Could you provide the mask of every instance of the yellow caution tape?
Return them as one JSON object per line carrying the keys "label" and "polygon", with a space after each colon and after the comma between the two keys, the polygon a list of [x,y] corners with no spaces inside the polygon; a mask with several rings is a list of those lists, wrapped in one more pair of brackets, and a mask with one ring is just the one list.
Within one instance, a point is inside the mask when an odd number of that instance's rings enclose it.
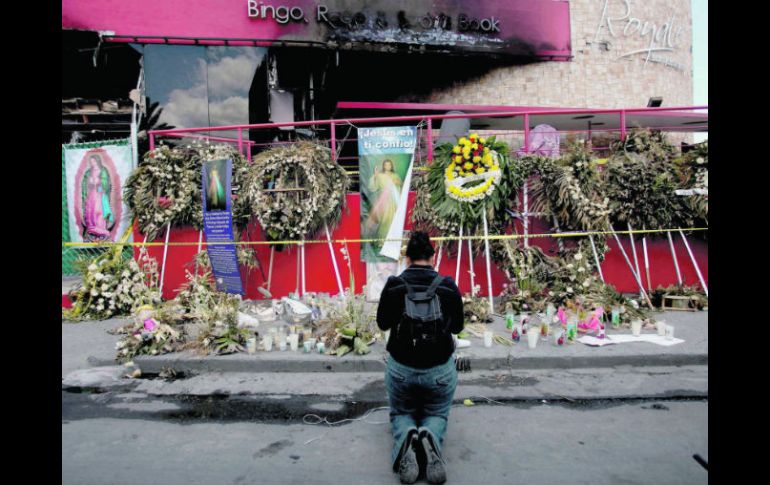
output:
{"label": "yellow caution tape", "polygon": [[[431,241],[489,240],[512,240],[528,238],[564,238],[609,235],[666,233],[680,230],[688,232],[697,231],[708,231],[708,226],[698,228],[682,228],[639,230],[568,232],[555,233],[490,235],[486,237],[482,235],[472,236],[446,236],[430,237]],[[269,245],[294,245],[338,243],[336,244],[371,243],[389,241],[396,241],[407,242],[408,238],[380,239],[376,238],[362,239],[333,239],[329,241],[325,239],[311,240],[250,241],[224,242],[201,242],[201,246],[228,245],[244,245],[248,246]],[[115,242],[62,242],[62,247],[76,247],[80,248],[95,247],[110,247],[115,245],[148,246],[198,246],[198,242]]]}

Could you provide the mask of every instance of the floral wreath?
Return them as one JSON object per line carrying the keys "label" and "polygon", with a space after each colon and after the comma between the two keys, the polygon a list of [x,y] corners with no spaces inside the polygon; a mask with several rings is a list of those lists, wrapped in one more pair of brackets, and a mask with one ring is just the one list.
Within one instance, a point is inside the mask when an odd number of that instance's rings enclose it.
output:
{"label": "floral wreath", "polygon": [[426,182],[418,182],[418,189],[423,192],[427,191],[429,195],[417,194],[425,199],[420,204],[421,213],[412,216],[414,220],[436,223],[439,228],[447,228],[462,225],[467,235],[479,229],[486,210],[490,230],[494,230],[497,224],[504,220],[502,212],[505,208],[505,203],[515,185],[515,175],[509,162],[509,148],[506,143],[497,141],[495,137],[483,138],[475,133],[459,139],[457,144],[445,143],[436,147],[433,163],[428,166]]}
{"label": "floral wreath", "polygon": [[348,175],[342,167],[331,160],[331,153],[328,148],[311,142],[304,142],[272,148],[256,156],[245,177],[242,189],[242,202],[257,218],[268,240],[297,240],[313,235],[327,225],[335,225],[341,216],[349,180]]}
{"label": "floral wreath", "polygon": [[[610,202],[610,219],[612,223],[625,229],[630,224],[633,229],[665,229],[675,227],[689,227],[693,222],[693,212],[688,206],[688,200],[674,193],[681,185],[674,156],[675,147],[671,145],[663,134],[654,133],[647,129],[631,131],[626,140],[618,141],[611,147],[613,151],[606,165],[604,180],[604,191]],[[661,237],[661,233],[651,233],[648,238]]]}
{"label": "floral wreath", "polygon": [[445,170],[445,178],[446,194],[453,199],[463,202],[472,202],[486,198],[491,195],[502,179],[502,171],[500,171],[498,153],[489,147],[494,145],[494,137],[488,140],[475,134],[471,134],[468,138],[463,137],[458,140],[458,144],[453,146],[451,160]]}
{"label": "floral wreath", "polygon": [[[147,153],[143,161],[126,180],[124,191],[124,198],[140,232],[147,236],[147,240],[153,240],[160,235],[168,224],[172,226],[192,226],[199,231],[203,226],[201,191],[201,167],[204,160],[230,158],[233,162],[232,185],[234,189],[238,187],[247,169],[248,161],[234,147],[227,145],[198,144],[182,147],[173,147],[162,145]],[[238,204],[237,198],[232,208],[234,225],[239,228],[245,227],[251,217],[243,204]]]}

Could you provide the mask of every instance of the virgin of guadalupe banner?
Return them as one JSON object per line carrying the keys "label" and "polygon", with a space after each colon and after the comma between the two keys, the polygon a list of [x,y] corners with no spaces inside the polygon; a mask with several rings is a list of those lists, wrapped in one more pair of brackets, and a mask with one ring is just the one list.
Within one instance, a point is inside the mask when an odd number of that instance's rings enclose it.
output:
{"label": "virgin of guadalupe banner", "polygon": [[[234,242],[232,219],[232,206],[231,187],[232,159],[205,161],[202,168],[202,187],[204,231],[208,243]],[[244,294],[237,259],[236,248],[234,244],[215,244],[206,246],[216,284],[217,290],[229,293]]]}
{"label": "virgin of guadalupe banner", "polygon": [[89,242],[116,241],[123,234],[130,223],[127,208],[122,199],[123,184],[134,168],[131,147],[128,140],[110,140],[98,142],[62,145],[62,154],[66,184],[67,210],[67,220],[62,223],[67,224],[69,235],[68,239],[72,242]]}
{"label": "virgin of guadalupe banner", "polygon": [[399,260],[401,241],[383,241],[387,239],[400,239],[403,234],[416,140],[416,128],[412,126],[392,127],[358,128],[359,167],[361,190],[361,239],[376,239],[380,241],[363,243],[361,251],[362,260],[368,262],[393,262]]}

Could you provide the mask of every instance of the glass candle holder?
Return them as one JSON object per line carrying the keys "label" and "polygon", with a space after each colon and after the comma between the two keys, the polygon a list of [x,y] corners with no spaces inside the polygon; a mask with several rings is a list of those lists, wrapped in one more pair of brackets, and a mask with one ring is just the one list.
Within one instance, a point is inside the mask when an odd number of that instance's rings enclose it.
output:
{"label": "glass candle holder", "polygon": [[492,347],[493,339],[493,332],[491,331],[484,331],[483,337],[484,341],[484,346],[488,348]]}
{"label": "glass candle holder", "polygon": [[562,328],[556,328],[553,333],[553,345],[556,346],[563,346],[565,342],[566,338],[566,331]]}
{"label": "glass candle holder", "polygon": [[539,337],[539,333],[540,333],[537,328],[531,328],[527,335],[528,348],[532,349],[536,348],[537,342]]}
{"label": "glass candle holder", "polygon": [[256,353],[257,346],[257,342],[255,337],[254,337],[247,339],[246,343],[247,353],[252,354]]}
{"label": "glass candle holder", "polygon": [[551,303],[550,302],[547,306],[545,311],[548,318],[548,321],[552,321],[552,317],[556,314],[556,310],[555,306]]}

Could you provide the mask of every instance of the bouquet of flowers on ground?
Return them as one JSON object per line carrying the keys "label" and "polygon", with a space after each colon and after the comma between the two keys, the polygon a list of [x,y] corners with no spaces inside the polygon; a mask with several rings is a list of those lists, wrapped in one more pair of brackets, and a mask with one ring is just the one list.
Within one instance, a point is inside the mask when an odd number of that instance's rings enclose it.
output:
{"label": "bouquet of flowers on ground", "polygon": [[241,301],[240,296],[217,291],[211,273],[207,271],[200,275],[195,275],[189,272],[187,274],[188,281],[180,290],[175,300],[181,308],[186,319],[200,326],[197,338],[197,349],[205,353],[213,352],[217,354],[225,354],[243,351],[246,341],[250,336],[249,330],[238,328],[238,311]]}
{"label": "bouquet of flowers on ground", "polygon": [[474,296],[480,291],[480,285],[476,285],[472,294],[466,294],[462,297],[464,318],[465,324],[488,323],[492,321],[489,309],[489,304],[487,298]]}
{"label": "bouquet of flowers on ground", "polygon": [[[68,294],[72,304],[71,308],[62,310],[62,318],[69,320],[100,320],[129,314],[141,305],[158,303],[161,299],[158,284],[157,262],[149,257],[145,249],[141,248],[139,262],[133,259],[126,259],[123,255],[123,245],[119,244],[92,259],[79,262],[82,278],[82,284]],[[130,228],[125,233],[122,242],[126,241]]]}
{"label": "bouquet of flowers on ground", "polygon": [[183,333],[173,326],[159,321],[152,306],[146,305],[137,310],[131,324],[117,329],[111,333],[122,333],[127,334],[116,343],[117,356],[116,360],[124,362],[129,361],[136,355],[157,355],[176,351],[183,343]]}
{"label": "bouquet of flowers on ground", "polygon": [[327,338],[328,353],[340,356],[352,351],[360,355],[367,354],[370,350],[369,345],[375,341],[378,331],[374,314],[367,310],[365,298],[366,289],[359,295],[355,295],[355,280],[351,264],[349,251],[346,244],[341,250],[350,276],[349,285],[336,306],[331,306],[325,316],[318,324],[318,330],[319,336]]}

